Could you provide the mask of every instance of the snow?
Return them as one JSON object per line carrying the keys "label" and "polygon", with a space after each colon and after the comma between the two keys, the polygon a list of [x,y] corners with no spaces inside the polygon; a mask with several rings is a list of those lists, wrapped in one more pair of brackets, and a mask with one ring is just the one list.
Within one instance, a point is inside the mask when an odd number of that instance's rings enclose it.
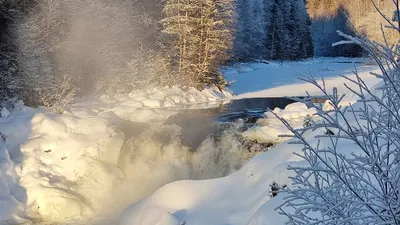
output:
{"label": "snow", "polygon": [[295,128],[299,128],[303,127],[304,121],[308,115],[312,120],[317,121],[318,119],[314,115],[317,111],[313,108],[309,108],[303,103],[294,103],[289,105],[283,110],[275,108],[273,112],[265,112],[265,118],[259,119],[256,124],[260,126],[255,126],[244,132],[244,136],[252,140],[257,140],[260,142],[266,143],[270,142],[275,143],[279,143],[284,141],[289,138],[284,138],[278,136],[280,135],[287,134],[287,135],[291,134],[282,123],[273,113],[274,113],[279,117],[289,121],[291,126]]}
{"label": "snow", "polygon": [[[302,149],[283,141],[288,139],[279,139],[278,134],[289,134],[288,130],[269,112],[266,118],[260,119],[254,127],[243,133],[246,138],[252,140],[278,142],[283,142],[265,153],[257,155],[238,171],[228,176],[216,179],[196,181],[192,180],[184,180],[168,184],[155,192],[147,198],[128,207],[120,217],[120,225],[143,224],[143,220],[151,219],[152,215],[146,212],[154,208],[161,209],[177,218],[179,222],[193,225],[210,224],[223,224],[238,225],[247,224],[251,225],[278,224],[283,224],[284,217],[277,215],[275,211],[270,211],[280,202],[275,199],[271,200],[271,186],[274,182],[280,185],[290,185],[289,177],[294,174],[286,169],[288,165],[300,164],[302,159],[292,153],[302,154]],[[303,126],[304,118],[315,113],[315,109],[309,108],[302,103],[294,103],[289,105],[284,110],[274,109],[275,113],[288,119],[291,125],[299,127]],[[272,214],[277,220],[264,220],[263,213]],[[321,128],[310,134],[309,138],[324,132]],[[278,221],[280,223],[272,223]]]}
{"label": "snow", "polygon": [[[120,218],[120,225],[142,224],[141,220],[151,216],[145,212],[149,209],[156,208],[161,209],[177,218],[183,224],[198,225],[196,224],[265,225],[285,224],[286,218],[274,210],[283,202],[283,194],[273,199],[270,194],[271,186],[275,181],[278,185],[290,185],[291,172],[286,169],[288,165],[300,165],[305,162],[292,153],[302,154],[299,146],[288,145],[287,139],[279,139],[278,134],[288,134],[287,130],[277,119],[272,117],[272,112],[267,112],[264,119],[257,120],[257,125],[242,134],[250,139],[255,139],[261,142],[275,141],[284,142],[265,152],[256,156],[241,169],[226,177],[211,180],[195,181],[188,180],[171,183],[159,189],[147,198],[128,207],[122,214]],[[339,72],[348,77],[352,77],[348,64],[333,62],[324,58],[325,63],[321,64],[315,61],[298,63],[298,62],[275,64],[252,64],[226,71],[229,77],[239,80],[230,87],[237,93],[243,93],[235,98],[246,98],[284,96],[303,96],[306,90],[313,94],[320,93],[310,88],[311,85],[300,83],[278,86],[285,83],[285,79],[293,81],[290,77],[294,70],[307,64],[310,71],[317,70],[326,80],[328,88],[336,86],[341,91],[348,94],[345,104],[350,103],[355,103],[356,99],[343,85],[345,79],[337,77]],[[314,115],[315,109],[308,109],[304,104],[295,103],[288,106],[283,110],[275,108],[274,113],[288,120],[290,124],[296,128],[303,126],[306,117],[310,117],[314,122],[319,120]],[[368,73],[377,70],[375,66],[364,65],[360,68],[360,73],[370,87],[376,85],[379,80]],[[323,134],[327,131],[323,127],[305,135],[312,144],[323,144],[326,139],[319,143],[313,136]],[[352,143],[340,143],[341,153],[348,154],[355,151]],[[244,93],[250,91],[250,86],[256,84],[261,91],[250,93]],[[323,108],[329,110],[330,106],[329,102],[325,102]],[[272,74],[276,80],[262,73],[267,72]],[[277,75],[274,75],[274,68],[280,68],[275,71]]]}
{"label": "snow", "polygon": [[[230,87],[239,96],[234,96],[228,91],[221,92],[213,87],[201,91],[191,88],[184,90],[177,87],[152,89],[113,96],[102,96],[98,99],[91,97],[81,98],[62,114],[52,114],[39,109],[27,108],[19,102],[13,110],[2,109],[0,121],[0,139],[0,224],[28,222],[26,220],[55,222],[77,219],[84,224],[99,224],[95,221],[88,222],[87,218],[106,218],[105,224],[115,224],[114,218],[123,212],[119,220],[119,225],[182,225],[211,224],[252,225],[283,224],[284,218],[273,210],[282,200],[282,195],[272,199],[270,191],[272,182],[289,185],[287,166],[302,163],[300,158],[292,153],[302,153],[298,146],[289,145],[286,139],[278,136],[289,131],[269,112],[252,127],[243,133],[239,133],[241,124],[236,124],[219,137],[220,143],[216,145],[214,137],[207,138],[194,153],[178,139],[183,131],[180,126],[163,124],[167,119],[178,114],[180,109],[197,109],[218,108],[231,99],[280,96],[302,96],[306,90],[313,94],[317,93],[310,85],[296,81],[297,71],[304,72],[308,70],[316,76],[324,76],[328,87],[338,86],[339,90],[349,94],[345,100],[349,103],[355,103],[355,97],[345,90],[340,74],[350,77],[353,66],[348,59],[315,59],[301,62],[275,62],[244,64],[225,69],[225,73],[230,80],[238,80]],[[313,115],[316,111],[300,103],[294,103],[283,109],[274,109],[274,113],[288,120],[295,127],[302,127],[306,118],[318,121]],[[253,141],[281,143],[266,152],[255,155],[242,150],[238,135]],[[355,59],[359,62],[362,77],[366,79],[368,85],[373,86],[379,81],[374,77],[368,75],[368,71],[377,71],[376,66],[364,64],[364,59]],[[319,128],[307,137],[326,132]],[[325,102],[324,108],[329,109],[329,103]],[[347,150],[353,146],[344,144]]]}
{"label": "snow", "polygon": [[[165,184],[175,180],[189,177],[185,175],[181,178],[173,173],[169,179],[161,178],[153,182],[150,178],[152,172],[172,170],[176,165],[168,164],[176,161],[185,166],[184,147],[177,144],[164,147],[153,141],[144,142],[137,137],[142,146],[149,148],[137,156],[145,162],[135,161],[137,165],[122,166],[124,146],[126,142],[133,139],[126,135],[135,135],[135,128],[142,130],[144,125],[157,121],[161,123],[179,111],[163,108],[168,101],[168,107],[184,107],[199,104],[210,104],[210,107],[217,107],[216,101],[231,96],[229,92],[219,93],[212,88],[199,91],[192,89],[185,91],[175,87],[167,90],[150,90],[141,94],[133,93],[117,96],[102,96],[100,100],[82,99],[62,114],[52,114],[39,109],[28,108],[18,103],[11,112],[3,108],[0,120],[0,190],[0,224],[21,222],[25,218],[55,221],[73,218],[83,218],[94,216],[95,212],[111,211],[106,204],[110,194],[125,180],[131,187],[143,185],[144,179],[149,179],[143,189],[143,193],[138,192],[126,201],[135,201]],[[177,159],[178,151],[182,151],[182,163]],[[163,221],[171,221],[167,215],[160,215]],[[167,98],[179,99],[179,103],[175,103]],[[164,130],[159,126],[154,126],[153,130]],[[130,127],[131,131],[123,131],[125,127]],[[171,157],[165,157],[169,150]],[[142,169],[144,173],[135,174]],[[182,167],[175,171],[184,171]],[[159,159],[153,159],[158,154]],[[155,169],[153,165],[160,167]]]}
{"label": "snow", "polygon": [[10,112],[6,109],[8,108],[3,107],[0,114],[2,118],[7,118],[10,114]]}
{"label": "snow", "polygon": [[365,81],[367,85],[372,87],[378,83],[378,79],[374,76],[370,75],[370,72],[380,72],[379,68],[367,59],[358,58],[354,59],[344,58],[317,58],[304,61],[296,62],[283,62],[279,63],[273,62],[256,63],[241,65],[229,68],[223,70],[225,75],[230,82],[235,81],[231,85],[230,89],[236,94],[235,99],[248,98],[257,98],[290,96],[305,96],[306,91],[313,95],[320,95],[320,91],[313,86],[298,79],[302,77],[311,75],[316,78],[323,78],[326,82],[328,91],[337,86],[339,92],[347,95],[343,102],[345,104],[355,102],[356,97],[342,84],[346,83],[353,88],[357,87],[340,76],[345,76],[353,79],[356,77],[353,72],[356,68],[359,73],[361,78]]}
{"label": "snow", "polygon": [[6,221],[12,223],[18,223],[24,220],[18,216],[23,212],[24,208],[23,203],[18,200],[24,198],[17,192],[19,191],[18,182],[16,178],[16,173],[14,169],[14,164],[3,141],[0,138],[0,210],[0,215],[1,221]]}
{"label": "snow", "polygon": [[146,213],[148,209],[159,208],[173,215],[181,222],[185,222],[192,225],[213,224],[230,224],[232,225],[247,224],[252,216],[263,204],[271,199],[270,188],[274,176],[288,176],[288,172],[283,174],[281,170],[276,169],[282,162],[295,161],[299,161],[298,157],[292,154],[294,152],[301,152],[301,150],[287,144],[282,144],[265,153],[259,155],[254,158],[240,170],[226,177],[217,179],[197,181],[193,181],[187,180],[174,182],[163,187],[144,200],[134,204],[125,210],[120,219],[120,225],[143,224],[141,220],[151,219],[153,215]]}

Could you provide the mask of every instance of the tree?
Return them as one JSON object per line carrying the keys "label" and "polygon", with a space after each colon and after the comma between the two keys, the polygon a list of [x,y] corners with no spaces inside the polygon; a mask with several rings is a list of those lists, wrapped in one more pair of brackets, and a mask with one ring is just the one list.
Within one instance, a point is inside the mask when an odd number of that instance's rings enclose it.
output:
{"label": "tree", "polygon": [[[126,92],[138,87],[138,84],[148,83],[161,84],[160,79],[154,72],[160,68],[159,63],[166,60],[160,60],[156,52],[164,51],[159,45],[161,26],[154,26],[159,19],[157,10],[161,10],[161,3],[154,1],[132,0],[118,0],[114,1],[96,0],[85,1],[73,0],[60,1],[56,0],[38,0],[22,7],[25,13],[21,13],[13,22],[14,26],[10,29],[15,45],[17,67],[18,94],[28,106],[39,106],[43,105],[52,110],[60,111],[76,95],[89,95],[112,94]],[[142,84],[139,88],[146,88]],[[66,88],[60,91],[60,87]]]}
{"label": "tree", "polygon": [[[380,29],[380,23],[386,23],[385,19],[375,10],[374,4],[369,0],[354,0],[350,1],[344,0],[308,0],[309,12],[313,21],[317,21],[321,18],[328,18],[336,17],[338,9],[342,7],[347,13],[351,22],[355,27],[355,28],[361,32],[367,37],[375,41],[384,42]],[[380,1],[375,1],[376,5],[384,14],[391,15],[393,11],[392,0],[378,0]],[[399,34],[394,30],[390,31],[386,31],[386,39],[391,44],[396,44],[399,38]],[[316,34],[321,31],[321,27],[313,26],[311,31]]]}
{"label": "tree", "polygon": [[267,11],[266,13],[265,24],[267,34],[265,42],[266,52],[265,59],[277,59],[279,58],[278,53],[279,55],[278,50],[279,52],[278,46],[280,46],[280,39],[279,41],[280,34],[279,29],[280,31],[279,25],[282,20],[282,16],[279,9],[278,2],[277,0],[276,0],[267,1],[266,9]]}
{"label": "tree", "polygon": [[[63,5],[61,1],[47,0],[42,0],[41,2],[37,2],[28,13],[29,20],[21,19],[15,27],[15,36],[19,52],[17,57],[19,65],[19,76],[20,94],[27,105],[35,106],[44,105],[57,111],[60,111],[63,106],[71,101],[75,91],[72,83],[72,79],[66,77],[66,75],[58,76],[54,67],[56,51],[61,47],[63,35],[62,31],[66,28],[66,24],[59,16],[63,9]],[[65,88],[60,91],[60,87]]]}
{"label": "tree", "polygon": [[[204,53],[202,65],[202,69],[198,76],[203,76],[205,79],[200,83],[209,84],[214,84],[221,88],[225,86],[226,82],[220,72],[219,73],[220,67],[229,58],[228,53],[232,45],[232,36],[233,30],[232,22],[234,14],[231,0],[206,0],[203,9],[202,16],[205,20],[202,27],[200,25],[200,30],[204,30],[204,34],[200,46],[204,49]],[[203,34],[203,31],[199,32]]]}
{"label": "tree", "polygon": [[234,44],[233,53],[236,60],[244,60],[249,59],[254,57],[252,49],[252,45],[249,40],[251,36],[251,21],[252,15],[250,11],[251,6],[253,1],[243,0],[238,0],[236,4],[236,10],[238,19],[236,23],[236,27],[234,37]]}
{"label": "tree", "polygon": [[299,50],[303,56],[307,58],[309,57],[313,57],[314,53],[313,50],[314,48],[312,39],[311,34],[311,23],[312,25],[311,19],[307,11],[307,1],[305,0],[304,2],[300,1],[295,2],[294,7],[295,11],[293,12],[295,20],[296,21],[301,25],[297,26],[296,26],[298,34],[298,35],[302,41],[299,44]]}
{"label": "tree", "polygon": [[234,50],[236,58],[244,60],[259,59],[287,60],[293,60],[306,58],[313,56],[313,47],[310,34],[310,19],[307,13],[304,0],[290,0],[286,1],[272,0],[251,0],[247,1],[238,1],[237,6],[238,15],[237,28],[235,36]]}
{"label": "tree", "polygon": [[306,11],[305,1],[301,0],[293,0],[287,1],[269,0],[266,5],[267,12],[266,23],[265,21],[267,31],[266,46],[267,50],[266,59],[281,59],[293,60],[311,57],[312,55],[313,46],[311,42],[309,17]]}
{"label": "tree", "polygon": [[17,16],[13,11],[17,7],[9,2],[5,2],[0,5],[0,103],[4,103],[12,99],[16,96],[18,92],[18,87],[17,70],[18,69],[16,57],[16,47],[13,41],[13,37],[10,31],[12,26],[13,26],[12,22],[13,18]]}
{"label": "tree", "polygon": [[[292,178],[294,186],[284,191],[286,195],[285,202],[280,208],[280,212],[288,217],[290,224],[400,224],[400,155],[399,151],[400,143],[399,133],[400,129],[399,103],[400,97],[398,79],[400,75],[400,64],[395,59],[399,54],[399,45],[380,44],[363,37],[355,37],[339,32],[346,40],[338,44],[357,44],[364,48],[375,59],[381,70],[381,74],[374,74],[383,80],[378,90],[371,90],[357,73],[355,79],[346,78],[358,86],[357,90],[349,89],[360,98],[357,104],[345,107],[341,102],[344,96],[339,94],[336,88],[330,94],[324,84],[319,84],[313,77],[304,79],[319,88],[330,103],[332,110],[324,111],[322,107],[314,106],[308,102],[308,106],[317,108],[317,115],[323,119],[323,123],[300,129],[293,129],[284,119],[280,120],[292,131],[295,143],[303,146],[303,154],[299,156],[304,159],[305,164],[288,168],[297,174]],[[318,141],[312,141],[306,136],[316,129],[327,129],[334,130],[334,134],[320,135],[315,137]],[[399,7],[399,0],[394,0],[395,7]],[[390,27],[398,27],[392,22],[388,21]]]}
{"label": "tree", "polygon": [[16,34],[17,21],[24,16],[27,10],[33,3],[32,1],[24,0],[0,0],[0,106],[12,107],[14,101],[20,97],[21,89],[21,80],[19,76],[18,45],[15,40],[17,39]]}
{"label": "tree", "polygon": [[312,27],[312,36],[314,41],[315,51],[315,55],[319,56],[332,57],[344,56],[347,57],[359,57],[364,54],[363,49],[357,45],[343,46],[332,46],[333,43],[338,42],[344,39],[344,38],[337,34],[336,30],[341,30],[346,33],[353,35],[356,35],[356,31],[354,29],[349,23],[349,21],[347,17],[348,13],[344,6],[340,6],[334,15],[329,17],[320,17],[315,19]]}
{"label": "tree", "polygon": [[225,82],[219,71],[219,67],[223,62],[227,60],[227,53],[231,47],[232,37],[232,31],[231,26],[233,19],[232,0],[208,0],[204,1],[194,0],[170,0],[165,3],[164,9],[165,17],[162,21],[164,25],[164,32],[173,36],[172,43],[176,50],[175,59],[177,71],[180,77],[180,84],[201,88],[205,84],[214,84],[220,87],[224,86]]}

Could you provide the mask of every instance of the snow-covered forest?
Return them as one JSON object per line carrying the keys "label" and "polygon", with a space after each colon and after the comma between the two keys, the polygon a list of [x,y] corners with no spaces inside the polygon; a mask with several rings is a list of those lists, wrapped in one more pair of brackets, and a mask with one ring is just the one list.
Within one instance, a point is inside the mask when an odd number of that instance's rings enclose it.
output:
{"label": "snow-covered forest", "polygon": [[400,86],[400,0],[80,0],[0,0],[0,225],[32,224],[121,225],[342,225],[365,224],[400,225]]}
{"label": "snow-covered forest", "polygon": [[[110,2],[98,0],[92,0],[88,3],[79,1],[35,0],[1,0],[1,83],[0,97],[2,102],[21,99],[29,106],[44,106],[55,111],[61,111],[75,96],[94,95],[105,93],[125,93],[132,90],[154,86],[177,86],[202,88],[206,85],[215,85],[222,89],[227,83],[220,72],[220,67],[232,62],[258,60],[296,60],[319,56],[363,56],[360,47],[331,47],[331,44],[342,39],[335,31],[340,29],[346,33],[355,33],[347,23],[346,10],[355,10],[337,7],[339,3],[326,3],[329,7],[309,1],[297,0],[284,1],[272,0],[239,0],[201,1],[177,0],[163,1],[121,0]],[[313,19],[308,16],[308,7]],[[325,14],[319,7],[328,10]]]}
{"label": "snow-covered forest", "polygon": [[237,23],[234,47],[234,57],[239,60],[263,59],[284,60],[292,60],[308,58],[313,56],[313,46],[310,34],[310,28],[311,22],[306,10],[306,5],[305,1],[299,0],[291,0],[287,1],[271,0],[272,1],[257,0],[251,1],[241,0],[237,2]]}
{"label": "snow-covered forest", "polygon": [[[375,1],[374,3],[368,0],[345,1],[339,0],[330,0],[326,1],[310,0],[308,3],[309,14],[314,22],[311,30],[315,48],[314,52],[316,56],[362,56],[363,54],[362,49],[356,46],[348,47],[350,46],[332,48],[331,44],[341,39],[336,35],[336,31],[340,30],[353,35],[364,35],[372,40],[384,42],[381,30],[381,25],[386,23],[385,19],[375,10],[374,4],[386,15],[391,15],[393,11],[392,1]],[[394,45],[398,40],[398,33],[394,30],[387,30],[385,35],[388,42]],[[348,22],[348,18],[352,24],[351,26]]]}

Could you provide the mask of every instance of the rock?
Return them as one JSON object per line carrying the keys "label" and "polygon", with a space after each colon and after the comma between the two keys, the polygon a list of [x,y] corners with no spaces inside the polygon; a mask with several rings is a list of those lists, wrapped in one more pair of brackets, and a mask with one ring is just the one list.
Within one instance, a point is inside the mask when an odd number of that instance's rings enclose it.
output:
{"label": "rock", "polygon": [[243,147],[249,151],[249,152],[253,153],[264,152],[268,151],[270,147],[274,146],[275,145],[271,142],[261,143],[258,142],[258,140],[247,140],[243,143]]}
{"label": "rock", "polygon": [[336,134],[332,133],[334,132],[329,129],[327,129],[325,133],[327,135],[331,135],[332,136]]}
{"label": "rock", "polygon": [[282,185],[282,186],[277,183],[274,181],[271,186],[271,189],[272,197],[276,197],[279,194],[280,190],[281,190],[287,187],[287,185]]}

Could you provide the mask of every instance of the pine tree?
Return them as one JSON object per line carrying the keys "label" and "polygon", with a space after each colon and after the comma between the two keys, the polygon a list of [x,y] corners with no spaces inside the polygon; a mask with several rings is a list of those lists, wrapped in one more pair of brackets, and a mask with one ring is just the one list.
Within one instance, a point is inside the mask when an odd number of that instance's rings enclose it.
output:
{"label": "pine tree", "polygon": [[165,19],[163,19],[164,28],[164,32],[173,35],[173,43],[177,52],[175,61],[177,66],[177,71],[180,75],[180,84],[201,88],[205,84],[214,84],[220,87],[224,86],[225,82],[219,71],[219,66],[227,60],[227,53],[231,46],[232,39],[233,3],[231,0],[168,0],[164,7]]}
{"label": "pine tree", "polygon": [[251,0],[247,1],[239,1],[237,7],[239,17],[238,18],[237,28],[235,40],[235,48],[236,58],[241,59],[253,59],[294,60],[313,56],[313,46],[311,42],[310,29],[311,22],[306,10],[306,4],[304,0],[289,0],[285,1],[279,0]]}
{"label": "pine tree", "polygon": [[223,64],[228,58],[227,54],[232,45],[232,28],[233,9],[231,0],[206,0],[202,15],[205,20],[202,27],[200,27],[200,33],[204,33],[203,37],[204,39],[201,47],[204,49],[204,53],[202,65],[202,69],[200,72],[199,76],[206,78],[200,83],[211,84],[215,84],[220,87],[226,85],[225,81],[219,71],[219,66]]}
{"label": "pine tree", "polygon": [[270,15],[265,14],[268,12],[265,9],[265,0],[238,0],[236,11],[237,9],[238,18],[236,28],[234,48],[235,50],[235,57],[239,59],[262,59],[266,53],[265,42],[266,29],[265,24],[265,17]]}
{"label": "pine tree", "polygon": [[266,54],[264,58],[267,59],[277,59],[278,57],[278,52],[277,52],[279,44],[279,21],[282,21],[277,17],[280,17],[278,6],[278,0],[272,0],[268,1],[268,0],[266,2],[266,7],[265,27],[267,35],[265,40]]}
{"label": "pine tree", "polygon": [[250,10],[252,3],[250,0],[238,0],[236,4],[236,9],[238,20],[237,18],[236,25],[234,43],[234,56],[236,60],[244,60],[249,59],[254,57],[252,49],[253,47],[250,41],[252,34],[251,29],[251,25],[252,14]]}

